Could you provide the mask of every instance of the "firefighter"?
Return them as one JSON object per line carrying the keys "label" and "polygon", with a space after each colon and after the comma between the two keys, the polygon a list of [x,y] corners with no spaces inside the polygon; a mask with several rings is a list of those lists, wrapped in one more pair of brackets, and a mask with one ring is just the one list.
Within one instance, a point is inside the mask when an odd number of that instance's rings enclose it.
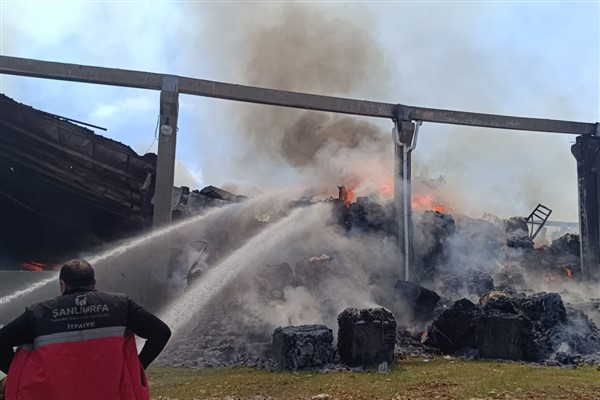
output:
{"label": "firefighter", "polygon": [[[36,399],[59,400],[149,400],[149,390],[145,370],[164,348],[171,334],[169,327],[157,317],[132,301],[126,295],[97,291],[94,269],[87,261],[79,259],[68,262],[62,266],[59,276],[61,296],[31,305],[19,317],[0,329],[0,370],[7,374],[5,389],[5,400]],[[147,339],[138,356],[134,335]],[[12,350],[18,345],[17,352]]]}

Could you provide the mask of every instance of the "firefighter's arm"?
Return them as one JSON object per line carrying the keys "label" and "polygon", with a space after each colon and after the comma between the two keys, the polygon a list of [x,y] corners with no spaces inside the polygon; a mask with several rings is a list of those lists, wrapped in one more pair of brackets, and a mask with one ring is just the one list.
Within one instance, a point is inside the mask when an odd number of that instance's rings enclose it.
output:
{"label": "firefighter's arm", "polygon": [[129,303],[129,313],[128,328],[138,336],[147,340],[138,356],[144,369],[146,369],[149,365],[160,353],[165,346],[169,339],[171,334],[170,328],[161,320],[156,316],[130,300]]}
{"label": "firefighter's arm", "polygon": [[23,344],[33,342],[33,336],[29,322],[27,312],[25,312],[2,328],[0,328],[0,369],[4,374],[8,374],[10,365],[14,356],[14,348]]}

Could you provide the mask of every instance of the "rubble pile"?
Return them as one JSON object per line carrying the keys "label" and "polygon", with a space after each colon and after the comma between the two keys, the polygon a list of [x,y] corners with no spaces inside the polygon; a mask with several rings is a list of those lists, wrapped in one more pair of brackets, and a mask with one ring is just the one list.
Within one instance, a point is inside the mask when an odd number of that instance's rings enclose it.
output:
{"label": "rubble pile", "polygon": [[[600,299],[577,297],[578,291],[568,292],[569,285],[578,279],[579,242],[577,236],[569,234],[554,240],[550,246],[534,246],[527,234],[527,224],[523,218],[499,219],[476,219],[430,211],[415,215],[415,263],[418,273],[412,273],[415,282],[398,281],[397,249],[394,236],[396,227],[391,206],[384,206],[360,197],[354,204],[332,199],[330,219],[322,217],[322,224],[304,236],[296,236],[282,249],[274,249],[275,256],[269,262],[249,268],[223,289],[184,331],[177,334],[161,356],[162,364],[201,367],[232,365],[286,369],[331,368],[331,361],[351,367],[392,363],[394,353],[408,356],[432,351],[479,358],[529,361],[557,365],[571,365],[579,362],[600,363],[600,333],[593,320],[600,315]],[[203,255],[197,258],[196,280],[256,233],[283,217],[288,210],[278,211],[262,210],[220,223],[206,224],[213,227],[202,238],[211,243],[198,245]],[[541,292],[538,288],[547,276],[555,276],[556,293]],[[315,203],[305,199],[289,206],[311,208]]]}

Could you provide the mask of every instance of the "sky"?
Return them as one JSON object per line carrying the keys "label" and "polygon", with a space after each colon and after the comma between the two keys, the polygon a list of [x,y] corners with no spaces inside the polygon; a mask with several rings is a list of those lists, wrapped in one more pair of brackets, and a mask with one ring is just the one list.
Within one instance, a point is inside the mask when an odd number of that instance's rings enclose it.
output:
{"label": "sky", "polygon": [[[600,122],[600,2],[539,2],[303,2],[23,1],[0,1],[0,54],[15,57],[163,73],[240,84],[433,108],[587,122]],[[358,195],[377,195],[377,189],[393,182],[392,121],[341,116],[181,95],[175,184],[196,188],[215,185],[246,195],[301,186],[315,194],[337,196],[337,185],[353,182]],[[455,211],[477,218],[487,212],[503,217],[528,214],[540,202],[553,210],[552,220],[577,221],[576,163],[569,150],[576,136],[506,131],[423,123],[412,159],[416,193],[435,184],[437,195]],[[1,75],[0,91],[15,100],[41,110],[108,128],[98,133],[124,143],[140,154],[158,149],[155,138],[160,92]]]}

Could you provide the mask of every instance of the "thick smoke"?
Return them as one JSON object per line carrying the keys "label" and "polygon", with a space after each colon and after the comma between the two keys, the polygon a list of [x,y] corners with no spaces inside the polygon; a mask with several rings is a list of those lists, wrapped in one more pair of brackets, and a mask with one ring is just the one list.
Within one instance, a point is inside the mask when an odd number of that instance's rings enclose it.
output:
{"label": "thick smoke", "polygon": [[[486,4],[395,4],[393,8],[376,6],[309,4],[241,4],[233,6],[196,7],[213,21],[228,21],[228,30],[208,22],[201,34],[220,37],[219,47],[205,50],[223,61],[219,69],[226,80],[271,88],[401,103],[426,107],[545,118],[584,120],[597,120],[598,95],[585,84],[561,85],[565,66],[556,62],[559,57],[552,54],[572,53],[574,60],[584,51],[597,60],[597,47],[571,49],[562,43],[533,55],[505,45],[494,36],[498,30],[514,36],[521,21],[502,21],[505,16],[497,6]],[[489,211],[503,217],[526,215],[540,202],[554,209],[553,219],[575,221],[577,216],[575,162],[569,151],[569,136],[460,127],[425,123],[422,128],[418,146],[413,157],[414,176],[446,176],[448,185],[441,193],[453,209],[476,218]],[[378,189],[392,181],[392,146],[389,132],[392,122],[244,104],[232,106],[228,115],[236,123],[236,148],[228,178],[223,173],[222,161],[205,166],[205,175],[227,180],[261,182],[264,186],[319,185],[330,187],[354,177],[361,183],[377,181]],[[524,34],[528,40],[539,40],[544,31],[541,27],[528,26]],[[393,29],[386,26],[390,21],[385,13],[405,16]],[[344,154],[343,165],[333,163],[331,158]],[[584,69],[582,74],[597,82],[597,76]],[[371,194],[372,188],[360,187],[359,194]],[[589,108],[575,106],[582,98]],[[558,186],[568,189],[558,193],[553,189]]]}
{"label": "thick smoke", "polygon": [[[253,4],[235,5],[252,14],[261,11],[261,24],[243,13],[238,13],[238,35],[235,62],[241,82],[248,85],[334,96],[347,96],[363,92],[388,75],[385,59],[372,33],[359,23],[339,14],[327,15],[318,7],[289,3],[282,6]],[[331,194],[337,184],[350,184],[357,186],[370,180],[380,182],[391,180],[392,141],[389,131],[382,131],[381,126],[371,119],[309,111],[243,104],[228,104],[237,123],[236,131],[240,134],[240,147],[233,155],[238,176],[254,175],[253,180],[262,181],[256,164],[267,163],[275,170],[289,168],[295,182],[286,182],[284,186],[305,185],[322,194]]]}

